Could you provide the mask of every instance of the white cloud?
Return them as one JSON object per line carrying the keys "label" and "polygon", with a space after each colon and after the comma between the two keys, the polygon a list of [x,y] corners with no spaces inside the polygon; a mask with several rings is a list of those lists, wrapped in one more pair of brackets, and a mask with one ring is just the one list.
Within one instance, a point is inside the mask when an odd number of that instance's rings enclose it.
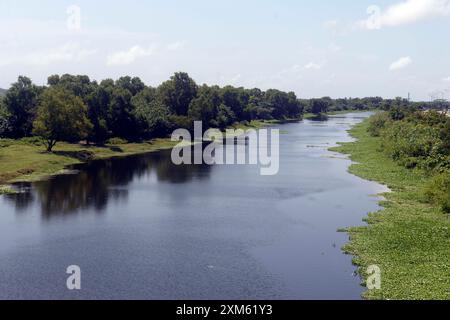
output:
{"label": "white cloud", "polygon": [[450,82],[450,76],[441,80],[445,81],[443,82]]}
{"label": "white cloud", "polygon": [[290,70],[293,72],[297,73],[301,71],[303,69],[300,65],[296,64],[297,65],[293,65]]}
{"label": "white cloud", "polygon": [[0,59],[0,65],[2,66],[18,64],[23,64],[31,66],[47,66],[55,63],[72,62],[79,62],[95,54],[98,50],[94,49],[86,49],[81,47],[80,44],[74,42],[70,42],[59,47],[51,49],[38,51],[22,55],[5,57]]}
{"label": "white cloud", "polygon": [[331,33],[332,35],[337,36],[345,36],[355,28],[355,26],[351,23],[344,22],[336,19],[332,20],[328,20],[323,23],[323,27]]}
{"label": "white cloud", "polygon": [[322,82],[325,84],[331,84],[335,82],[336,78],[336,74],[331,74]]}
{"label": "white cloud", "polygon": [[270,77],[274,79],[282,80],[291,79],[298,79],[302,78],[302,72],[304,71],[304,67],[298,64],[293,65],[293,66],[286,68],[283,69],[279,72]]}
{"label": "white cloud", "polygon": [[167,50],[172,51],[177,51],[182,49],[186,46],[187,42],[185,41],[177,41],[173,43],[172,43],[167,46]]}
{"label": "white cloud", "polygon": [[408,24],[440,16],[446,16],[450,14],[450,0],[406,0],[406,1],[392,5],[383,11],[377,6],[370,6],[367,11],[371,16],[367,19],[359,22],[358,25],[370,30],[376,29],[380,29],[384,27],[394,27],[406,24]]}
{"label": "white cloud", "polygon": [[231,82],[234,84],[236,84],[242,77],[242,75],[240,74],[236,74],[233,78],[232,76]]}
{"label": "white cloud", "polygon": [[303,67],[306,69],[309,70],[320,70],[323,66],[323,64],[313,63],[315,62],[311,62],[307,64]]}
{"label": "white cloud", "polygon": [[340,52],[342,48],[338,45],[334,43],[331,43],[329,46],[329,50],[334,53]]}
{"label": "white cloud", "polygon": [[328,20],[323,23],[324,28],[333,32],[337,31],[339,27],[339,21],[335,19],[336,20]]}
{"label": "white cloud", "polygon": [[408,55],[407,57],[403,57],[392,63],[389,68],[390,71],[394,71],[405,68],[410,65],[413,61],[412,60]]}
{"label": "white cloud", "polygon": [[147,48],[143,48],[140,46],[136,45],[125,51],[121,51],[110,54],[107,58],[107,66],[124,65],[128,65],[134,62],[138,59],[144,57],[148,57],[154,54],[156,50],[154,46]]}

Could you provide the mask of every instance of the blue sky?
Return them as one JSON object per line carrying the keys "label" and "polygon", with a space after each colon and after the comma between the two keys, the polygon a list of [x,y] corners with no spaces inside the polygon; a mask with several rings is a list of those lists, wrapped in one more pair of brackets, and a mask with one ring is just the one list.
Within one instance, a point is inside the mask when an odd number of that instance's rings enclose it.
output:
{"label": "blue sky", "polygon": [[284,0],[183,0],[152,1],[136,0],[120,1],[2,0],[0,4],[0,87],[8,87],[19,75],[27,75],[39,84],[44,84],[48,75],[58,73],[88,74],[92,79],[115,78],[124,75],[140,76],[149,85],[156,85],[170,77],[173,72],[186,71],[199,83],[280,89],[295,92],[302,98],[326,96],[339,97],[376,96],[390,97],[411,95],[416,100],[428,100],[430,93],[450,98],[450,48],[450,0],[395,0],[391,1],[365,0],[318,1]]}

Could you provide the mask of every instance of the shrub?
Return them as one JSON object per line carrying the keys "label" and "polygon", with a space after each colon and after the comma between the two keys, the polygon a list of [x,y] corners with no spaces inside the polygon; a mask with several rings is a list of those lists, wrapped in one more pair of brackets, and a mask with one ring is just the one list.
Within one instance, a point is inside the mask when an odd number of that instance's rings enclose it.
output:
{"label": "shrub", "polygon": [[450,171],[448,171],[435,176],[425,187],[425,194],[427,201],[434,204],[439,205],[444,212],[450,213]]}
{"label": "shrub", "polygon": [[1,148],[5,148],[10,146],[14,144],[15,144],[15,140],[11,139],[1,138],[0,141],[0,146]]}
{"label": "shrub", "polygon": [[193,120],[188,117],[184,116],[173,115],[169,115],[169,117],[168,118],[171,125],[171,127],[169,130],[181,129],[185,129],[189,130],[193,129]]}
{"label": "shrub", "polygon": [[439,133],[439,129],[438,128],[402,121],[397,121],[388,126],[382,133],[383,146],[386,152],[395,160],[401,164],[410,168],[417,166],[428,158],[434,156],[433,152],[437,150],[440,144]]}
{"label": "shrub", "polygon": [[19,144],[31,145],[38,146],[43,146],[45,145],[45,141],[40,137],[39,137],[33,136],[35,137],[27,137],[23,138],[18,141]]}
{"label": "shrub", "polygon": [[122,138],[114,137],[115,138],[110,138],[107,142],[107,144],[112,145],[118,145],[127,144],[128,142],[128,141]]}
{"label": "shrub", "polygon": [[11,139],[0,139],[0,147],[5,148],[3,147],[8,147],[14,145],[24,145],[39,146],[44,146],[45,142],[42,138],[38,137],[27,137],[19,140]]}
{"label": "shrub", "polygon": [[391,119],[389,113],[385,112],[379,112],[381,113],[377,113],[370,118],[369,120],[369,124],[368,131],[371,135],[375,137],[379,137],[381,133],[381,132],[385,127],[387,123]]}

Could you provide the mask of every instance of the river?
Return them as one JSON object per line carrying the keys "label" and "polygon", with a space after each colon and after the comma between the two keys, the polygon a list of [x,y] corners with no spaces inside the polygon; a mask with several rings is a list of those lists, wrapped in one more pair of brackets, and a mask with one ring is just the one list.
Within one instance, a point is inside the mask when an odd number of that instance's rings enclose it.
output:
{"label": "river", "polygon": [[[341,248],[348,240],[348,234],[337,232],[338,228],[361,225],[367,213],[379,209],[377,193],[383,190],[382,186],[361,179],[346,172],[351,162],[343,156],[326,150],[339,142],[352,141],[346,130],[366,117],[370,113],[351,113],[332,117],[327,121],[306,121],[280,125],[280,172],[274,176],[260,176],[258,166],[243,165],[235,166],[176,166],[171,163],[169,151],[102,161],[76,166],[78,174],[62,175],[45,181],[19,184],[20,194],[0,196],[0,299],[360,299],[363,288],[351,262],[352,256],[343,254]],[[69,291],[66,286],[66,268],[71,265],[81,266],[81,290]]]}

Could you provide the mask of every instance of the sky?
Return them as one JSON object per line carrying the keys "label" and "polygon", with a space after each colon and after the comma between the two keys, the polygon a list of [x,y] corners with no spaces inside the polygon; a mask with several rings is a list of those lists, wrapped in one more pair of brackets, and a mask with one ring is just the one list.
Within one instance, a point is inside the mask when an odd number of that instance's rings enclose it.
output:
{"label": "sky", "polygon": [[413,100],[428,100],[432,97],[450,99],[450,0],[324,0],[320,1],[290,0],[101,0],[94,1],[36,0],[0,0],[0,87],[7,88],[21,75],[29,76],[35,83],[43,85],[50,74],[87,74],[91,79],[99,80],[127,75],[139,77],[149,85],[156,86],[178,71],[188,72],[198,83],[241,86],[248,88],[258,87],[265,90],[271,88],[294,92],[301,98],[329,96],[334,98],[347,97],[381,96],[387,98],[411,96]]}

